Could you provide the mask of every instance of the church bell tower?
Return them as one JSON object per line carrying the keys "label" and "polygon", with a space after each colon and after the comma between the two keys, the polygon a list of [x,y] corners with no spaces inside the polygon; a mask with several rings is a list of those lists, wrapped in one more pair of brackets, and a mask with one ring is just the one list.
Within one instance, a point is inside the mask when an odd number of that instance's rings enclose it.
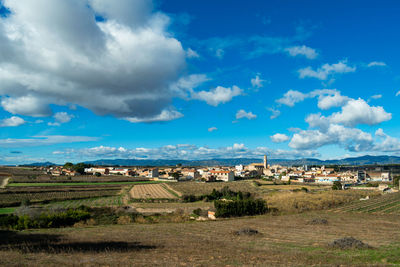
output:
{"label": "church bell tower", "polygon": [[264,169],[267,169],[268,168],[267,155],[264,155],[264,163],[263,161],[264,165]]}

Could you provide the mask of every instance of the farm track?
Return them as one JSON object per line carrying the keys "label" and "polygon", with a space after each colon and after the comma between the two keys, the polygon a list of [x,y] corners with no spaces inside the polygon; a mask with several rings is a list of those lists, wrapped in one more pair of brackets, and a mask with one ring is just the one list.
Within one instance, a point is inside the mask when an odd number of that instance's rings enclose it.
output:
{"label": "farm track", "polygon": [[144,185],[136,185],[130,190],[130,194],[133,199],[145,199],[149,198],[156,199],[176,199],[177,197],[172,194],[160,184],[148,184]]}

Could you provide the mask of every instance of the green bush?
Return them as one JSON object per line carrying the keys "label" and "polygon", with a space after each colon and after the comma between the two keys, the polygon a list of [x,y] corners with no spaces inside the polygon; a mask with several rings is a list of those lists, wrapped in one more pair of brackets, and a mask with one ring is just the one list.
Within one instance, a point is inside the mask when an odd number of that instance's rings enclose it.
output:
{"label": "green bush", "polygon": [[266,213],[267,209],[265,201],[260,199],[252,200],[254,199],[247,199],[243,200],[215,200],[214,205],[216,209],[216,217],[233,217],[253,215],[257,215]]}
{"label": "green bush", "polygon": [[332,190],[342,190],[342,185],[339,181],[335,181],[332,186]]}
{"label": "green bush", "polygon": [[90,214],[87,210],[81,209],[67,209],[69,210],[57,213],[43,213],[36,217],[32,217],[27,215],[15,216],[17,215],[7,215],[0,218],[0,227],[2,228],[20,230],[35,228],[55,228],[59,227],[70,226],[80,221],[85,220],[90,218]]}

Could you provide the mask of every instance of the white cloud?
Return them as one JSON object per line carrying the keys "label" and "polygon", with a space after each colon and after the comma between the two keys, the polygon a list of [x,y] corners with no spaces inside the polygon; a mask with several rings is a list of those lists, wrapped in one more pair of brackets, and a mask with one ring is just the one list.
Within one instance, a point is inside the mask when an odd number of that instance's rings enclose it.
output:
{"label": "white cloud", "polygon": [[204,74],[191,74],[191,75],[180,77],[177,81],[170,85],[170,88],[174,93],[182,98],[189,100],[191,94],[195,94],[194,89],[201,85],[202,84],[210,80],[211,79]]}
{"label": "white cloud", "polygon": [[236,86],[226,88],[221,86],[219,86],[210,91],[206,91],[192,92],[192,98],[205,101],[208,104],[213,106],[217,106],[222,103],[225,103],[231,101],[233,97],[241,95],[243,92],[243,90]]}
{"label": "white cloud", "polygon": [[20,147],[35,146],[50,145],[66,143],[87,142],[93,141],[97,141],[98,139],[97,137],[79,136],[69,136],[55,135],[50,136],[34,136],[31,138],[20,139],[14,138],[0,139],[0,147]]}
{"label": "white cloud", "polygon": [[305,150],[301,151],[295,150],[283,150],[279,149],[275,150],[266,147],[248,148],[243,144],[237,143],[227,147],[211,148],[206,146],[186,145],[171,145],[155,148],[132,148],[100,146],[96,147],[80,149],[69,149],[61,151],[54,151],[53,154],[64,159],[66,156],[84,159],[115,158],[148,159],[177,159],[198,160],[207,159],[230,158],[262,158],[265,153],[271,158],[287,158],[310,157],[314,157],[320,155],[316,152],[311,150]]}
{"label": "white cloud", "polygon": [[400,91],[396,91],[398,92],[394,95],[396,96],[399,96],[400,95]]}
{"label": "white cloud", "polygon": [[371,135],[360,130],[355,128],[347,128],[343,126],[335,124],[331,124],[326,131],[316,130],[303,130],[299,132],[294,134],[289,144],[289,147],[300,150],[305,149],[316,149],[323,146],[332,144],[336,144],[345,148],[351,151],[362,151],[366,150],[371,149],[373,144],[373,140]]}
{"label": "white cloud", "polygon": [[315,59],[318,55],[318,54],[315,49],[313,49],[304,45],[300,46],[295,46],[287,48],[284,50],[288,52],[290,56],[296,56],[300,55],[304,56],[309,59]]}
{"label": "white cloud", "polygon": [[246,118],[250,120],[257,118],[257,115],[256,115],[251,112],[246,112],[245,110],[241,109],[242,110],[238,110],[236,114],[236,119],[239,119]]}
{"label": "white cloud", "polygon": [[270,135],[271,140],[275,143],[279,143],[288,141],[290,139],[289,136],[288,136],[284,134],[277,133],[275,134],[271,136]]}
{"label": "white cloud", "polygon": [[285,93],[283,97],[275,101],[278,103],[286,105],[292,107],[297,103],[302,101],[309,96],[306,96],[308,95],[295,90],[289,90],[289,91]]}
{"label": "white cloud", "polygon": [[348,126],[354,126],[360,124],[373,125],[378,124],[384,121],[390,120],[392,117],[391,113],[387,113],[381,106],[370,106],[367,102],[360,98],[358,100],[353,99],[347,102],[346,106],[343,106],[341,112],[333,113],[329,118],[332,123],[337,123],[342,124]]}
{"label": "white cloud", "polygon": [[200,56],[198,53],[190,48],[189,47],[186,53],[187,57],[190,58],[199,58]]}
{"label": "white cloud", "polygon": [[384,132],[380,127],[375,133],[376,136],[381,138],[383,140],[382,141],[375,144],[373,149],[374,151],[383,152],[400,152],[400,140],[396,138],[394,138],[384,133]]}
{"label": "white cloud", "polygon": [[21,118],[16,116],[12,116],[12,117],[4,119],[0,121],[0,127],[14,127],[22,125],[26,123],[26,121],[25,120]]}
{"label": "white cloud", "polygon": [[280,110],[273,108],[268,108],[268,109],[272,114],[270,115],[270,119],[274,119],[280,116],[281,113]]}
{"label": "white cloud", "polygon": [[371,62],[367,65],[368,67],[381,66],[386,66],[386,63],[382,62],[375,61]]}
{"label": "white cloud", "polygon": [[339,73],[344,73],[355,72],[356,68],[357,67],[352,67],[347,65],[347,60],[342,60],[337,63],[333,64],[325,64],[316,70],[314,70],[310,67],[303,68],[298,70],[299,76],[301,79],[309,77],[310,78],[316,78],[320,80],[325,80],[330,76]]}
{"label": "white cloud", "polygon": [[69,114],[66,112],[59,112],[55,113],[53,117],[54,117],[57,122],[61,123],[65,123],[70,122],[73,117],[74,119],[74,115],[70,114]]}
{"label": "white cloud", "polygon": [[380,94],[375,95],[371,96],[371,99],[378,99],[382,98],[382,95]]}
{"label": "white cloud", "polygon": [[212,132],[218,130],[218,128],[216,127],[211,127],[207,129],[209,130],[207,131]]}
{"label": "white cloud", "polygon": [[[138,121],[150,121],[165,120],[165,114],[170,113],[172,100],[176,93],[169,86],[178,80],[185,66],[186,52],[179,41],[168,32],[169,17],[161,12],[153,12],[152,1],[106,1],[102,0],[64,1],[43,0],[35,2],[25,0],[15,1],[5,0],[4,5],[11,10],[11,14],[0,19],[0,79],[2,83],[0,90],[0,96],[6,96],[1,101],[2,107],[13,114],[41,117],[52,115],[49,104],[64,105],[78,105],[91,110],[98,115],[112,115],[118,118],[133,118]],[[106,19],[100,22],[94,19],[98,13]],[[169,118],[180,117],[175,115]]]}
{"label": "white cloud", "polygon": [[333,94],[320,94],[318,98],[318,107],[323,110],[327,110],[333,107],[338,107],[342,106],[347,103],[350,99],[350,98],[346,96],[342,96],[339,91],[333,91]]}
{"label": "white cloud", "polygon": [[259,75],[256,75],[256,77],[251,79],[251,81],[252,87],[259,88],[263,87],[264,85],[263,83],[267,81],[262,79],[261,79]]}

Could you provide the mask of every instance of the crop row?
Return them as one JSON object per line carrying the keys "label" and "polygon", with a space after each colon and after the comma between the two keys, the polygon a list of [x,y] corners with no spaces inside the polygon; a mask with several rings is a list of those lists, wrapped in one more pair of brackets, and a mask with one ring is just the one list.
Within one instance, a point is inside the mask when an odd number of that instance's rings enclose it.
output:
{"label": "crop row", "polygon": [[354,203],[334,210],[344,212],[357,212],[380,213],[396,213],[400,212],[400,193],[394,193],[372,199],[363,201],[359,201],[356,203]]}
{"label": "crop row", "polygon": [[361,209],[376,206],[374,205],[379,205],[382,203],[386,203],[386,202],[399,199],[399,195],[397,194],[389,194],[391,195],[386,195],[368,200],[360,201],[359,200],[356,202],[355,203],[344,206],[337,209],[339,211],[352,211]]}
{"label": "crop row", "polygon": [[10,193],[11,194],[4,193],[0,194],[0,207],[15,206],[20,205],[24,201],[28,200],[33,203],[36,202],[43,202],[57,200],[77,199],[94,197],[109,196],[117,195],[119,192],[119,190],[97,190],[93,191],[87,191],[65,192],[47,192],[25,193],[20,193],[16,194]]}
{"label": "crop row", "polygon": [[71,200],[55,202],[47,204],[43,207],[52,208],[75,208],[84,205],[84,206],[93,207],[111,207],[120,206],[123,204],[121,195],[116,195],[118,196],[89,198],[76,200]]}

